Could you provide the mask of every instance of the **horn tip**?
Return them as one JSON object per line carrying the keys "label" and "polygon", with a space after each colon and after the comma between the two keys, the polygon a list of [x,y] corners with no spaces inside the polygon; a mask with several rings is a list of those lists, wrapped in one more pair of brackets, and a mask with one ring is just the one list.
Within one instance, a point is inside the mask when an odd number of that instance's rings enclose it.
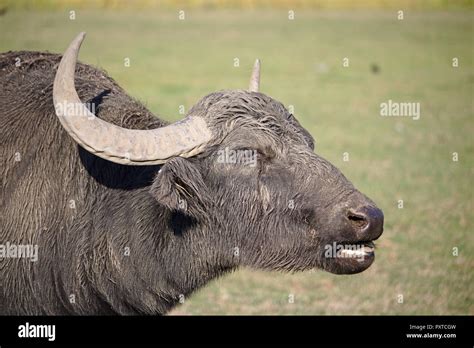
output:
{"label": "horn tip", "polygon": [[250,92],[257,92],[259,91],[260,79],[260,68],[261,70],[260,63],[260,59],[257,58],[255,61],[250,80],[249,89]]}
{"label": "horn tip", "polygon": [[75,40],[80,41],[78,42],[82,42],[84,39],[86,35],[86,32],[82,31],[84,32],[81,32],[77,35]]}

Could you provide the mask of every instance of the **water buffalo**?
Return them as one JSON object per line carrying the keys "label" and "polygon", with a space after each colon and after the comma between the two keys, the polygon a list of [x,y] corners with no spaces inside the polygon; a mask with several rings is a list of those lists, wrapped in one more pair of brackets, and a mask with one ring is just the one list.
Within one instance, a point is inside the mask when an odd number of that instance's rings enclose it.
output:
{"label": "water buffalo", "polygon": [[182,121],[169,124],[153,115],[139,102],[132,98],[101,70],[75,61],[85,34],[80,33],[63,55],[34,52],[9,52],[0,55],[0,130],[2,166],[0,253],[0,314],[77,314],[163,314],[210,280],[243,266],[255,269],[293,271],[320,269],[339,274],[357,273],[367,269],[374,260],[373,241],[382,234],[383,215],[373,202],[360,192],[330,163],[314,153],[314,139],[281,103],[259,92],[260,66],[256,63],[248,90],[225,90],[209,94],[194,105]]}

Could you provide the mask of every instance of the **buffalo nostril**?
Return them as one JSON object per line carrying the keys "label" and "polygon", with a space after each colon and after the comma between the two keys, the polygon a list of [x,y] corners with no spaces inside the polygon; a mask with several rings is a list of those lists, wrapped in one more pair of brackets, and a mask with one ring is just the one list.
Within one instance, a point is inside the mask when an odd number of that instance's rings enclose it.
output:
{"label": "buffalo nostril", "polygon": [[366,228],[369,224],[368,218],[365,214],[352,212],[353,211],[349,211],[347,217],[350,222],[354,228],[358,230],[362,230]]}
{"label": "buffalo nostril", "polygon": [[382,211],[376,207],[372,206],[365,206],[355,210],[348,210],[347,217],[350,222],[353,229],[359,234],[359,238],[364,238],[368,240],[373,240],[378,238],[382,234],[383,230],[384,215]]}

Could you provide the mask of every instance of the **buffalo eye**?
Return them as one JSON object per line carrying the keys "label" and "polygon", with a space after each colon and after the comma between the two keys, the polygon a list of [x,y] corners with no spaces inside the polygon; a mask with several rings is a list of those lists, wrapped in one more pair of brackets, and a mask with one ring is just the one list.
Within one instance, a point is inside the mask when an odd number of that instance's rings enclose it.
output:
{"label": "buffalo eye", "polygon": [[264,146],[266,147],[250,148],[246,149],[249,150],[256,151],[258,158],[258,160],[262,160],[269,161],[275,158],[276,156],[276,152],[269,146]]}

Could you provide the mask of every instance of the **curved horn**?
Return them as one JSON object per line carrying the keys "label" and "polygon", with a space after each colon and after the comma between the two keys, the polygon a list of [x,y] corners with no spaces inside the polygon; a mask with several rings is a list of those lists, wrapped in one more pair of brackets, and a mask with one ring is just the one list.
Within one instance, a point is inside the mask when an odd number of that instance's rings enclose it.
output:
{"label": "curved horn", "polygon": [[163,163],[175,156],[190,157],[202,152],[212,135],[204,120],[200,117],[189,116],[182,120],[164,127],[150,130],[137,130],[127,129],[105,122],[91,113],[79,98],[75,88],[74,81],[75,67],[80,46],[85,36],[82,31],[72,42],[64,54],[57,70],[53,87],[53,99],[56,113],[63,127],[76,142],[90,152],[102,158],[116,163],[130,165],[150,165]]}
{"label": "curved horn", "polygon": [[258,59],[257,58],[255,62],[250,80],[249,89],[249,91],[253,92],[257,92],[259,91],[260,79],[260,60]]}

